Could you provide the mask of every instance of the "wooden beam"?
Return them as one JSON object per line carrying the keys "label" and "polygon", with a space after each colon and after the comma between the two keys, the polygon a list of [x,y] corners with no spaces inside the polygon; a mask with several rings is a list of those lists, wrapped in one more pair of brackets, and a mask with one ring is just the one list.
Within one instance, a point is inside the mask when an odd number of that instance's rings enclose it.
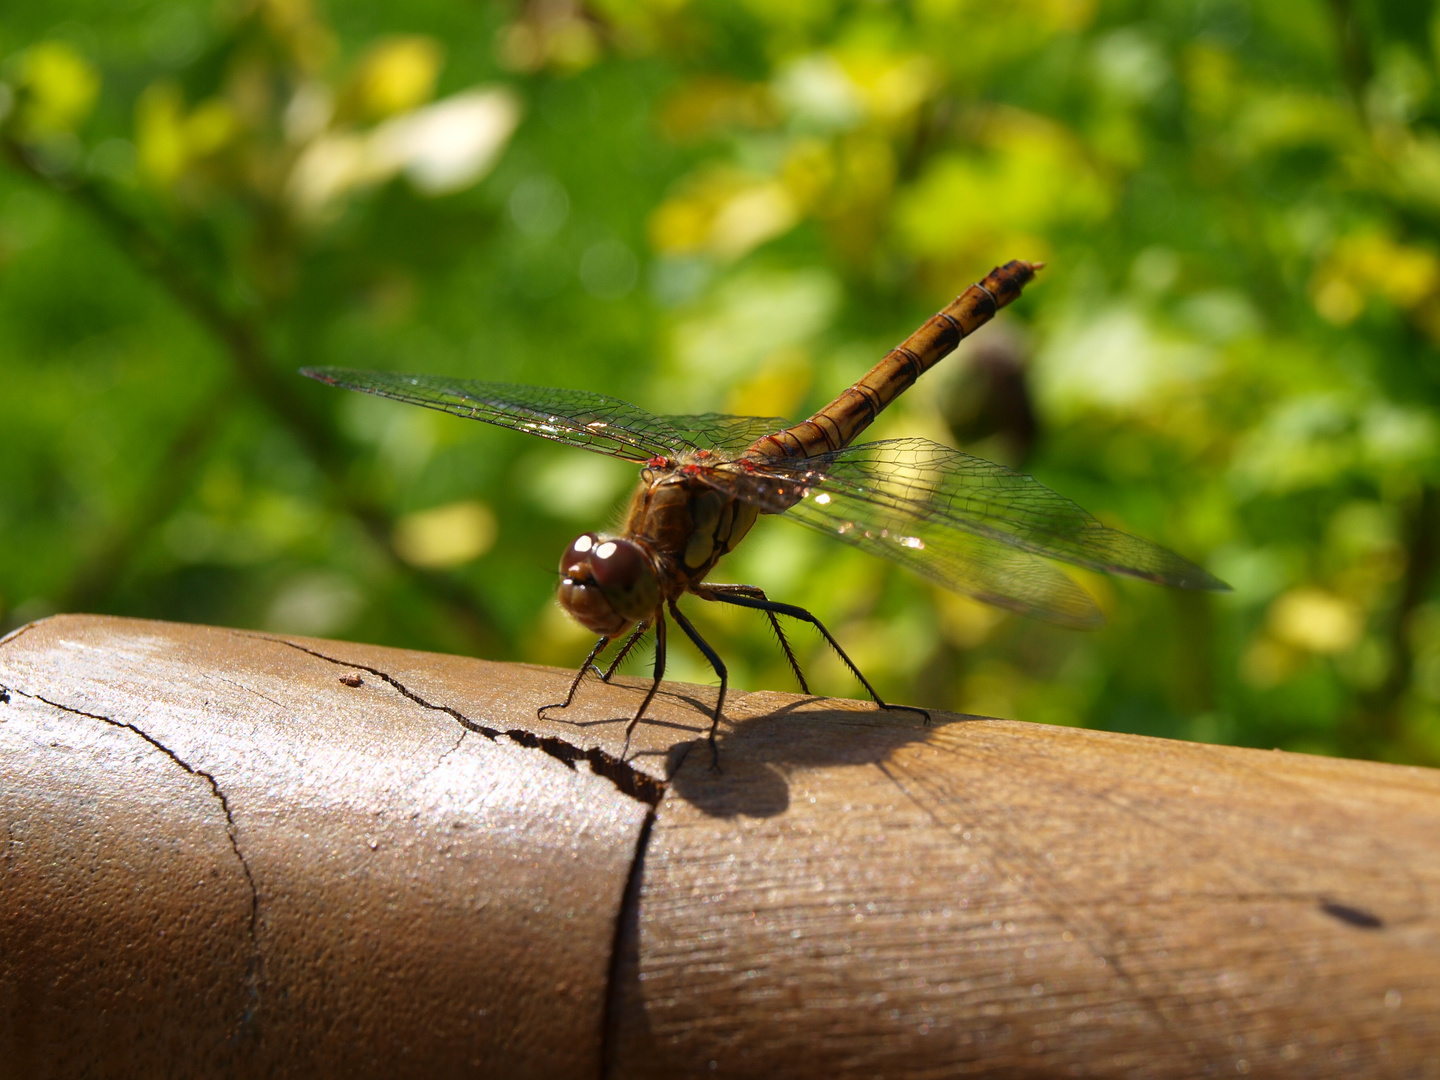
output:
{"label": "wooden beam", "polygon": [[22,628],[0,645],[0,840],[0,1060],[17,1075],[377,1075],[634,1076],[1267,1075],[1271,1076],[1440,1075],[1440,772],[942,715],[930,726],[861,703],[739,693],[728,703],[717,773],[702,743],[713,688],[667,685],[627,751],[622,729],[646,682],[587,683],[566,719],[536,720],[535,707],[562,698],[568,672],[295,637],[70,615]]}

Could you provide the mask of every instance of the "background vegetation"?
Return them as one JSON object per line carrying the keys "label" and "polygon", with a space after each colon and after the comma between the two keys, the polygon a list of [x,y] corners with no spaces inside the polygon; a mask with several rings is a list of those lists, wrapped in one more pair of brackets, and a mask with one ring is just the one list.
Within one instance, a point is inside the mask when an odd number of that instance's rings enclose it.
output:
{"label": "background vegetation", "polygon": [[[1437,764],[1440,760],[1440,602],[1436,595],[1440,294],[1440,15],[1422,5],[1338,0],[1009,0],[626,0],[312,5],[304,0],[68,0],[8,6],[0,18],[0,404],[0,618],[7,628],[57,610],[89,610],[306,633],[571,665],[588,641],[553,605],[554,560],[575,532],[609,521],[632,476],[616,463],[433,413],[323,388],[293,374],[301,363],[376,367],[599,389],[661,411],[803,413],[832,396],[964,285],[1011,256],[1051,263],[1017,306],[883,418],[880,434],[927,434],[1021,466],[1105,518],[1193,557],[1235,586],[1230,596],[1201,596],[1087,578],[1111,618],[1104,631],[1079,635],[989,611],[782,521],[766,520],[721,571],[820,613],[882,690],[902,701],[1031,720]],[[706,608],[698,613],[744,688],[792,685],[760,618]],[[822,690],[858,692],[815,640],[796,631]],[[702,659],[680,646],[676,677],[710,680]]]}

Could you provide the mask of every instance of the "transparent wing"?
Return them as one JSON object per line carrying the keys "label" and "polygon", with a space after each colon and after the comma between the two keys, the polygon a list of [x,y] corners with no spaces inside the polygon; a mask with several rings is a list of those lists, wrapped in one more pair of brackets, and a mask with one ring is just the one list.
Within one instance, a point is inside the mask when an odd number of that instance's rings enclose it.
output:
{"label": "transparent wing", "polygon": [[1036,556],[1184,588],[1223,589],[1228,587],[1196,565],[1155,544],[1104,526],[1084,509],[1023,474],[923,439],[903,439],[863,444],[797,461],[754,460],[704,471],[705,480],[770,512],[781,512],[806,525],[902,563],[934,581],[984,601],[1068,625],[1093,625],[1100,618],[1091,601],[1069,578]]}
{"label": "transparent wing", "polygon": [[895,522],[875,527],[885,517],[878,516],[866,527],[861,506],[852,507],[857,511],[838,523],[829,508],[845,509],[846,497],[841,496],[824,508],[807,499],[790,510],[786,516],[822,533],[835,536],[869,552],[897,562],[933,582],[992,605],[1073,628],[1087,629],[1102,625],[1104,617],[1090,596],[1062,571],[1033,554],[985,536],[954,530],[940,530]]}
{"label": "transparent wing", "polygon": [[793,421],[781,418],[706,413],[693,415],[671,415],[658,418],[684,435],[698,448],[722,451],[737,455],[762,437],[789,427]]}
{"label": "transparent wing", "polygon": [[443,377],[323,367],[301,369],[301,374],[338,387],[373,394],[491,423],[603,454],[638,462],[657,456],[670,456],[695,447],[665,420],[627,403],[601,394],[578,390],[561,390]]}
{"label": "transparent wing", "polygon": [[411,375],[330,367],[306,367],[300,373],[330,385],[381,396],[487,422],[596,452],[637,462],[702,449],[739,453],[760,437],[785,427],[789,421],[773,418],[732,416],[715,413],[659,417],[624,401],[589,391],[554,389],[426,375]]}

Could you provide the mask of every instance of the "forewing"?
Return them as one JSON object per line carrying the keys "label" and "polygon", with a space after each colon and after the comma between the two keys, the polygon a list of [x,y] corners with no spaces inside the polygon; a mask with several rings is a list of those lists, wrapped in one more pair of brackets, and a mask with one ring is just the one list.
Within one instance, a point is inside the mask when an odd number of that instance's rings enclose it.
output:
{"label": "forewing", "polygon": [[797,521],[903,563],[932,580],[985,601],[1068,625],[1093,625],[1100,618],[1091,601],[1069,578],[1036,556],[1185,588],[1225,589],[1223,584],[1202,569],[1159,546],[1101,524],[1085,510],[1025,475],[926,440],[908,439],[864,444],[794,462],[763,460],[706,472],[708,480],[770,512],[785,512]]}
{"label": "forewing", "polygon": [[402,374],[328,367],[302,368],[300,373],[330,385],[390,398],[524,432],[595,452],[641,463],[653,457],[672,457],[697,448],[689,435],[675,426],[676,421],[704,419],[699,417],[661,418],[626,402],[599,393],[484,382],[440,376]]}
{"label": "forewing", "polygon": [[658,419],[685,436],[697,448],[739,453],[764,436],[787,428],[792,422],[782,418],[709,413],[705,414],[663,416]]}

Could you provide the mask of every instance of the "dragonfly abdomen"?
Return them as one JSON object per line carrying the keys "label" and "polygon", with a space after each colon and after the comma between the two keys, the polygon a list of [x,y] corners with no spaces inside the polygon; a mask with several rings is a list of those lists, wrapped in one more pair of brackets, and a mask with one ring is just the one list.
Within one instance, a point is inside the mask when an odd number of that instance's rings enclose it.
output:
{"label": "dragonfly abdomen", "polygon": [[765,457],[801,458],[834,451],[849,445],[888,405],[924,373],[956,348],[960,341],[990,320],[999,309],[1016,299],[1042,265],[1013,259],[970,287],[887,354],[868,374],[809,419],[758,440],[748,452]]}

